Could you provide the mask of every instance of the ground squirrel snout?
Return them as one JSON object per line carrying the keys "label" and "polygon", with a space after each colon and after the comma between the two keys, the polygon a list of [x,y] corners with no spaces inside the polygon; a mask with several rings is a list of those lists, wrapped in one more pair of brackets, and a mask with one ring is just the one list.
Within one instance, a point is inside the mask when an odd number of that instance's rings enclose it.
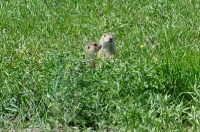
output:
{"label": "ground squirrel snout", "polygon": [[104,57],[109,58],[114,58],[116,54],[115,39],[113,35],[109,33],[104,33],[100,39],[100,42],[99,42],[102,47],[101,48],[98,52],[98,57],[101,58],[106,58]]}

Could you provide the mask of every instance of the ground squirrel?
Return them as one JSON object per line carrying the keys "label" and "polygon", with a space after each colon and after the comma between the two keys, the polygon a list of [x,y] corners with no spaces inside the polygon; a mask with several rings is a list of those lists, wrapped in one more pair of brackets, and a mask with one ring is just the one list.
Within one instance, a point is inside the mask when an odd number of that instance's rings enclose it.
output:
{"label": "ground squirrel", "polygon": [[115,40],[113,35],[109,33],[104,33],[101,38],[99,44],[100,42],[101,47],[102,46],[100,50],[98,52],[98,57],[101,58],[106,58],[104,57],[109,58],[114,58],[116,54]]}
{"label": "ground squirrel", "polygon": [[90,63],[91,67],[95,67],[95,60],[94,62],[95,54],[96,53],[100,50],[102,46],[95,42],[91,42],[85,46],[85,52],[86,52],[90,54],[91,62]]}

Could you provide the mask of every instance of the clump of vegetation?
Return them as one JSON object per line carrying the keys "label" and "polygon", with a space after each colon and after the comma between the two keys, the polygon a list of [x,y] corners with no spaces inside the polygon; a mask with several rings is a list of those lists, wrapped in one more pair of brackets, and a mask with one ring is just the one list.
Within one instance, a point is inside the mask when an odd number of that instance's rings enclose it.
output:
{"label": "clump of vegetation", "polygon": [[[29,1],[23,0],[17,1],[11,0],[9,1],[2,1],[0,5],[0,15],[2,19],[0,22],[0,87],[0,130],[4,131],[29,129],[45,131],[65,131],[69,130],[86,131],[90,130],[99,131],[167,131],[171,130],[178,131],[194,131],[199,130],[200,104],[200,70],[199,35],[200,29],[198,23],[200,18],[198,1],[140,1],[96,1],[92,2],[88,1],[72,1],[68,2],[60,0],[44,1],[46,0],[35,0]],[[85,57],[83,48],[89,41],[94,40],[98,41],[104,32],[110,32],[114,34],[116,39],[117,58],[112,60],[97,60],[97,68],[91,69]],[[85,67],[84,71],[79,62],[82,61]]]}

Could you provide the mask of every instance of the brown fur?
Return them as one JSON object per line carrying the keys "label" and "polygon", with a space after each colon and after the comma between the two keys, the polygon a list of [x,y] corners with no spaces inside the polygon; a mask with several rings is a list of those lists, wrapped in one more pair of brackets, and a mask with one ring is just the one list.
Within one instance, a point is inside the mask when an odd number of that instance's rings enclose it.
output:
{"label": "brown fur", "polygon": [[95,42],[90,42],[90,43],[86,45],[85,50],[87,53],[91,53],[90,56],[91,60],[90,65],[91,67],[95,67],[96,65],[94,59],[95,54],[93,53],[97,53],[101,48],[101,45],[100,45]]}

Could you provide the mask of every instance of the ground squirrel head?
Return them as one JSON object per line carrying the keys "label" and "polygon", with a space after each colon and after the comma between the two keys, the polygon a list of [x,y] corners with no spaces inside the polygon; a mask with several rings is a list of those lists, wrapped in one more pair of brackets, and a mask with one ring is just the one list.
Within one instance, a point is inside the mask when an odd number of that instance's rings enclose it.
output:
{"label": "ground squirrel head", "polygon": [[87,44],[85,48],[86,52],[96,53],[97,52],[101,49],[102,46],[95,42],[89,42],[91,43]]}
{"label": "ground squirrel head", "polygon": [[101,38],[100,41],[101,46],[102,44],[102,49],[107,49],[113,44],[115,40],[113,35],[109,33],[104,33]]}

